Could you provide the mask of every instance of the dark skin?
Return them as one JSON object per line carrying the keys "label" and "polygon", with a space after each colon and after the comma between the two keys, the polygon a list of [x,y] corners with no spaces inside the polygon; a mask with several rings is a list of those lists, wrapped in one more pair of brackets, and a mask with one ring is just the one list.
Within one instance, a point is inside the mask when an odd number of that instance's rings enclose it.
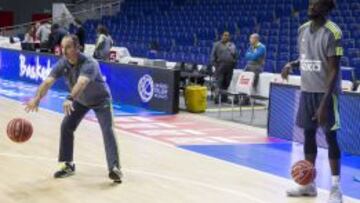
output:
{"label": "dark skin", "polygon": [[230,41],[230,33],[228,32],[224,32],[222,36],[222,40],[221,40],[223,44],[224,42],[224,44]]}
{"label": "dark skin", "polygon": [[[316,119],[320,126],[324,126],[327,120],[326,110],[330,102],[335,89],[338,76],[340,68],[339,63],[340,65],[340,57],[337,56],[327,57],[327,59],[329,66],[330,71],[327,77],[327,91],[323,97],[319,107],[313,118],[315,121]],[[327,15],[331,10],[327,5],[326,1],[322,0],[310,0],[309,3],[308,14],[311,21],[311,26],[310,28],[312,32],[315,32],[326,23],[327,19],[326,18]],[[293,68],[299,68],[301,62],[297,60],[287,63],[284,67],[281,74],[282,78],[287,80],[289,75]]]}

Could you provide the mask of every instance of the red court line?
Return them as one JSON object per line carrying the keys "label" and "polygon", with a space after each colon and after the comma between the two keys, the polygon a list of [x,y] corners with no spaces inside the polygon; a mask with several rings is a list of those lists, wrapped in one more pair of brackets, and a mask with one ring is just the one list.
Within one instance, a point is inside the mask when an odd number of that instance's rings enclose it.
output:
{"label": "red court line", "polygon": [[[220,123],[213,122],[202,120],[197,117],[185,114],[177,114],[179,115],[146,117],[133,116],[127,117],[115,117],[114,122],[115,128],[149,138],[175,145],[202,145],[211,144],[215,145],[222,144],[263,144],[277,140],[266,137],[252,130],[234,126],[230,128]],[[90,115],[86,119],[97,122],[96,118]]]}

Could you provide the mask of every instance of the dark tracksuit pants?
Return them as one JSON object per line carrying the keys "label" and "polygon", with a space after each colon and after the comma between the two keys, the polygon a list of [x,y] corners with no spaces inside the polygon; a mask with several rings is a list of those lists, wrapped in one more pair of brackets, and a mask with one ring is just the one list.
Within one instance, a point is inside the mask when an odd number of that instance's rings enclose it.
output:
{"label": "dark tracksuit pants", "polygon": [[113,129],[113,123],[112,108],[111,101],[109,100],[102,104],[94,107],[88,107],[83,105],[76,101],[73,102],[74,111],[70,115],[66,115],[63,120],[61,126],[61,133],[59,155],[59,162],[69,162],[73,161],[73,150],[74,136],[74,132],[85,115],[91,108],[95,113],[101,128],[103,138],[104,142],[107,162],[108,169],[111,170],[115,166],[120,168],[119,158],[118,153],[118,148],[115,136]]}
{"label": "dark tracksuit pants", "polygon": [[[216,70],[214,75],[215,79],[215,101],[218,101],[219,94],[219,90],[227,90],[231,82],[233,74],[233,71],[235,67],[235,64],[233,63],[220,63],[216,66]],[[226,102],[227,98],[225,94],[222,98],[222,100]]]}

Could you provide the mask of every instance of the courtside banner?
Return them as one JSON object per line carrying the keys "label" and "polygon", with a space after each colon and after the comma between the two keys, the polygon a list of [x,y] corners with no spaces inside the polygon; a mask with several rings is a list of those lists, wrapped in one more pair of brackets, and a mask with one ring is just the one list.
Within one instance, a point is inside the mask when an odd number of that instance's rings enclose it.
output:
{"label": "courtside banner", "polygon": [[[295,123],[299,104],[300,90],[298,86],[287,85],[285,84],[271,83],[268,123],[268,136],[295,141],[303,143],[304,139],[303,133],[303,129],[299,128]],[[339,103],[340,129],[337,137],[341,148],[343,152],[360,155],[360,122],[358,122],[360,119],[360,93],[345,92],[339,95],[338,101]],[[322,147],[327,147],[325,136],[322,130],[318,128],[317,137],[317,144]]]}
{"label": "courtside banner", "polygon": [[[111,90],[114,102],[137,106],[151,110],[160,111],[173,114],[178,112],[179,98],[179,79],[180,75],[179,71],[162,68],[131,65],[126,64],[110,63],[99,61],[100,68]],[[60,59],[56,56],[49,54],[0,48],[0,77],[6,79],[17,81],[23,81],[36,84],[40,84],[49,74],[52,70],[52,66]],[[54,86],[54,89],[64,90],[68,89],[63,80],[59,80]]]}

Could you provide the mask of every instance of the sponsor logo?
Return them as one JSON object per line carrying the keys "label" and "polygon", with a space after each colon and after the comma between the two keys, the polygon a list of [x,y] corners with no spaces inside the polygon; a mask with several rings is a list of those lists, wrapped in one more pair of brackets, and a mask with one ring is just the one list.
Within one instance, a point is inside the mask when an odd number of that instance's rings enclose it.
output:
{"label": "sponsor logo", "polygon": [[169,89],[167,84],[161,83],[155,83],[154,93],[154,97],[158,99],[162,99],[167,100],[168,98],[168,89]]}
{"label": "sponsor logo", "polygon": [[36,81],[40,80],[44,80],[50,74],[51,70],[51,64],[50,60],[47,60],[46,66],[44,66],[40,64],[40,60],[38,56],[35,57],[35,64],[32,64],[28,62],[26,56],[20,54],[19,59],[20,63],[19,72],[19,76],[23,78],[28,78]]}
{"label": "sponsor logo", "polygon": [[140,79],[138,83],[138,92],[142,101],[146,103],[150,101],[152,98],[154,94],[154,83],[152,77],[149,75],[147,74],[140,78]]}
{"label": "sponsor logo", "polygon": [[248,85],[250,81],[250,78],[247,78],[247,77],[243,75],[241,76],[239,81],[240,85]]}
{"label": "sponsor logo", "polygon": [[146,74],[147,75],[142,76],[139,81],[138,84],[138,92],[140,97],[142,101],[146,103],[150,101],[150,100],[154,98],[163,100],[167,100],[168,98],[168,94],[169,88],[168,84],[162,83],[155,83],[150,75]]}
{"label": "sponsor logo", "polygon": [[300,66],[302,71],[311,72],[320,72],[321,70],[321,61],[317,60],[301,60],[300,62]]}

